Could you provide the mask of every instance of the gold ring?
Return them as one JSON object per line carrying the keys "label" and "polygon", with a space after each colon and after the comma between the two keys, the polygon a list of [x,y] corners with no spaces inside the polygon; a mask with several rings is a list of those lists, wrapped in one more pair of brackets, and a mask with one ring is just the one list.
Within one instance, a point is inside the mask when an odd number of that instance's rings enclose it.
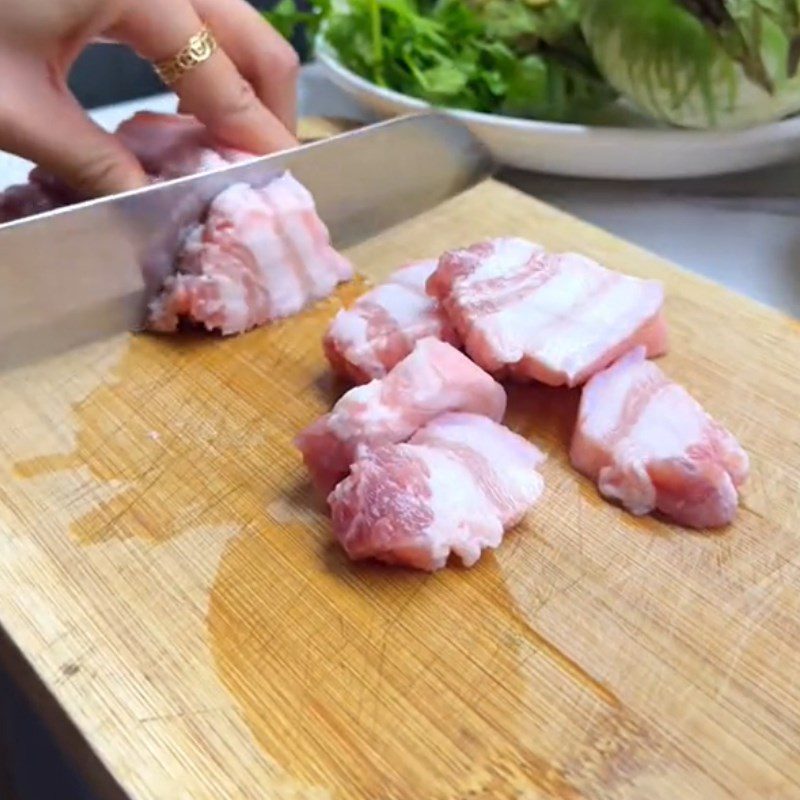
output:
{"label": "gold ring", "polygon": [[204,26],[200,31],[192,36],[181,50],[170,58],[155,62],[153,66],[157,74],[166,85],[171,85],[188,72],[208,60],[218,49],[218,44],[208,27]]}

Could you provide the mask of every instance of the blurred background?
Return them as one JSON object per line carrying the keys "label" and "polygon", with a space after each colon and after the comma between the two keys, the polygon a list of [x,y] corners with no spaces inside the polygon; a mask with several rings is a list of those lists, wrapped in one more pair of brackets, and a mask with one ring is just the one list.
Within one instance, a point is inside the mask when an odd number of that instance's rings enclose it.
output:
{"label": "blurred background", "polygon": [[[93,108],[157,94],[165,90],[156,77],[150,64],[139,58],[126,48],[112,45],[97,45],[84,52],[75,65],[70,80],[70,87],[85,108]],[[248,0],[256,9],[267,10],[275,4],[267,0]],[[293,42],[301,56],[305,55],[306,47],[302,35],[298,35]]]}

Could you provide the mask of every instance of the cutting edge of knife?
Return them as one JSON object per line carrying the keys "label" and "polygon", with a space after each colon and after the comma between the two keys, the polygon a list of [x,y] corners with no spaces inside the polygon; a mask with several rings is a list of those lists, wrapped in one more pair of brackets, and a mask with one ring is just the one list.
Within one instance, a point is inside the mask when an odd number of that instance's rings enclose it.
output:
{"label": "cutting edge of knife", "polygon": [[[425,111],[392,118],[276,153],[167,181],[119,194],[85,201],[0,225],[0,248],[5,234],[11,235],[10,242],[30,235],[37,239],[48,230],[49,225],[56,224],[55,230],[70,231],[73,220],[87,213],[131,214],[134,219],[143,205],[156,207],[196,195],[200,204],[208,203],[229,184],[244,182],[256,187],[266,184],[279,174],[299,168],[304,155],[327,147],[368,137],[378,131],[392,127],[402,129],[403,125],[426,119],[432,122],[427,135],[452,151],[465,168],[461,178],[452,183],[446,193],[432,196],[429,204],[396,222],[412,218],[492,177],[498,166],[485,144],[462,122],[448,114],[437,111]],[[96,337],[88,332],[78,338],[71,328],[67,343],[60,349],[68,349],[94,341]],[[125,330],[134,333],[142,330],[143,316],[139,324],[126,323]],[[56,354],[57,348],[25,359],[21,363]],[[133,293],[127,293],[127,297],[140,297],[140,288]],[[364,239],[377,235],[381,229],[365,234]],[[147,300],[147,287],[144,292],[139,306]],[[210,184],[194,192],[194,186],[200,187],[204,181]],[[107,306],[116,296],[102,299]],[[154,196],[152,204],[142,199]],[[0,363],[0,370],[12,365]],[[387,229],[397,223],[386,224]],[[1,363],[4,354],[0,352]]]}
{"label": "cutting edge of knife", "polygon": [[369,136],[371,132],[393,125],[422,118],[436,119],[447,124],[472,139],[472,144],[479,156],[476,160],[482,161],[487,179],[495,174],[499,166],[488,148],[465,124],[446,112],[434,110],[426,110],[394,117],[300,145],[296,147],[276,152],[186,176],[174,178],[112,195],[89,199],[19,219],[0,223],[0,234],[10,229],[42,222],[55,217],[77,212],[104,204],[123,203],[130,198],[138,198],[163,191],[174,191],[175,187],[194,183],[210,177],[249,171],[258,166],[290,161],[313,149],[324,148],[328,143],[346,138],[353,139]]}

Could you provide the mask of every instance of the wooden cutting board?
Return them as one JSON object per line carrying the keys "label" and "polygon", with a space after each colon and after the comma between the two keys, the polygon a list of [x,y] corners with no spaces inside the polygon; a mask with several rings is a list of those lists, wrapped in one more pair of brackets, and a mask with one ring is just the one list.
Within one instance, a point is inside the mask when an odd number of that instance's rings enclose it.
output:
{"label": "wooden cutting board", "polygon": [[515,234],[540,241],[550,248],[580,250],[614,268],[665,282],[673,348],[662,365],[738,435],[752,457],[752,474],[736,525],[718,534],[689,533],[650,518],[638,520],[600,500],[593,486],[570,470],[566,457],[579,394],[542,388],[513,388],[509,424],[547,451],[546,494],[529,519],[470,571],[454,567],[434,575],[349,563],[332,543],[324,508],[314,499],[291,438],[331,405],[343,388],[331,379],[319,342],[330,316],[365,288],[360,280],[307,314],[236,339],[121,337],[0,378],[0,620],[8,638],[2,650],[6,664],[23,680],[76,757],[111,796],[133,799],[238,798],[405,800],[587,798],[653,800],[800,797],[800,428],[798,409],[799,325],[496,182],[488,182],[421,217],[350,251],[361,273],[377,280],[399,264],[487,236]]}

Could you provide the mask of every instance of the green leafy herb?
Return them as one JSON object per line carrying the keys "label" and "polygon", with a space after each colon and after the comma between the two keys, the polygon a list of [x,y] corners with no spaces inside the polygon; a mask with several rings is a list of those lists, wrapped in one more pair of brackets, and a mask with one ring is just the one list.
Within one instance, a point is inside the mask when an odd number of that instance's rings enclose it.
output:
{"label": "green leafy herb", "polygon": [[[552,120],[578,120],[611,101],[615,96],[596,69],[577,24],[579,0],[343,0],[340,7],[314,5],[312,35],[319,31],[344,66],[377,84],[439,106]],[[294,5],[294,0],[283,0],[269,18],[282,32],[305,21]]]}
{"label": "green leafy herb", "polygon": [[322,23],[327,17],[331,10],[330,0],[314,0],[309,11],[299,10],[294,0],[280,0],[271,10],[264,12],[264,16],[279,33],[286,39],[291,39],[299,27],[303,27],[312,40],[316,36]]}

